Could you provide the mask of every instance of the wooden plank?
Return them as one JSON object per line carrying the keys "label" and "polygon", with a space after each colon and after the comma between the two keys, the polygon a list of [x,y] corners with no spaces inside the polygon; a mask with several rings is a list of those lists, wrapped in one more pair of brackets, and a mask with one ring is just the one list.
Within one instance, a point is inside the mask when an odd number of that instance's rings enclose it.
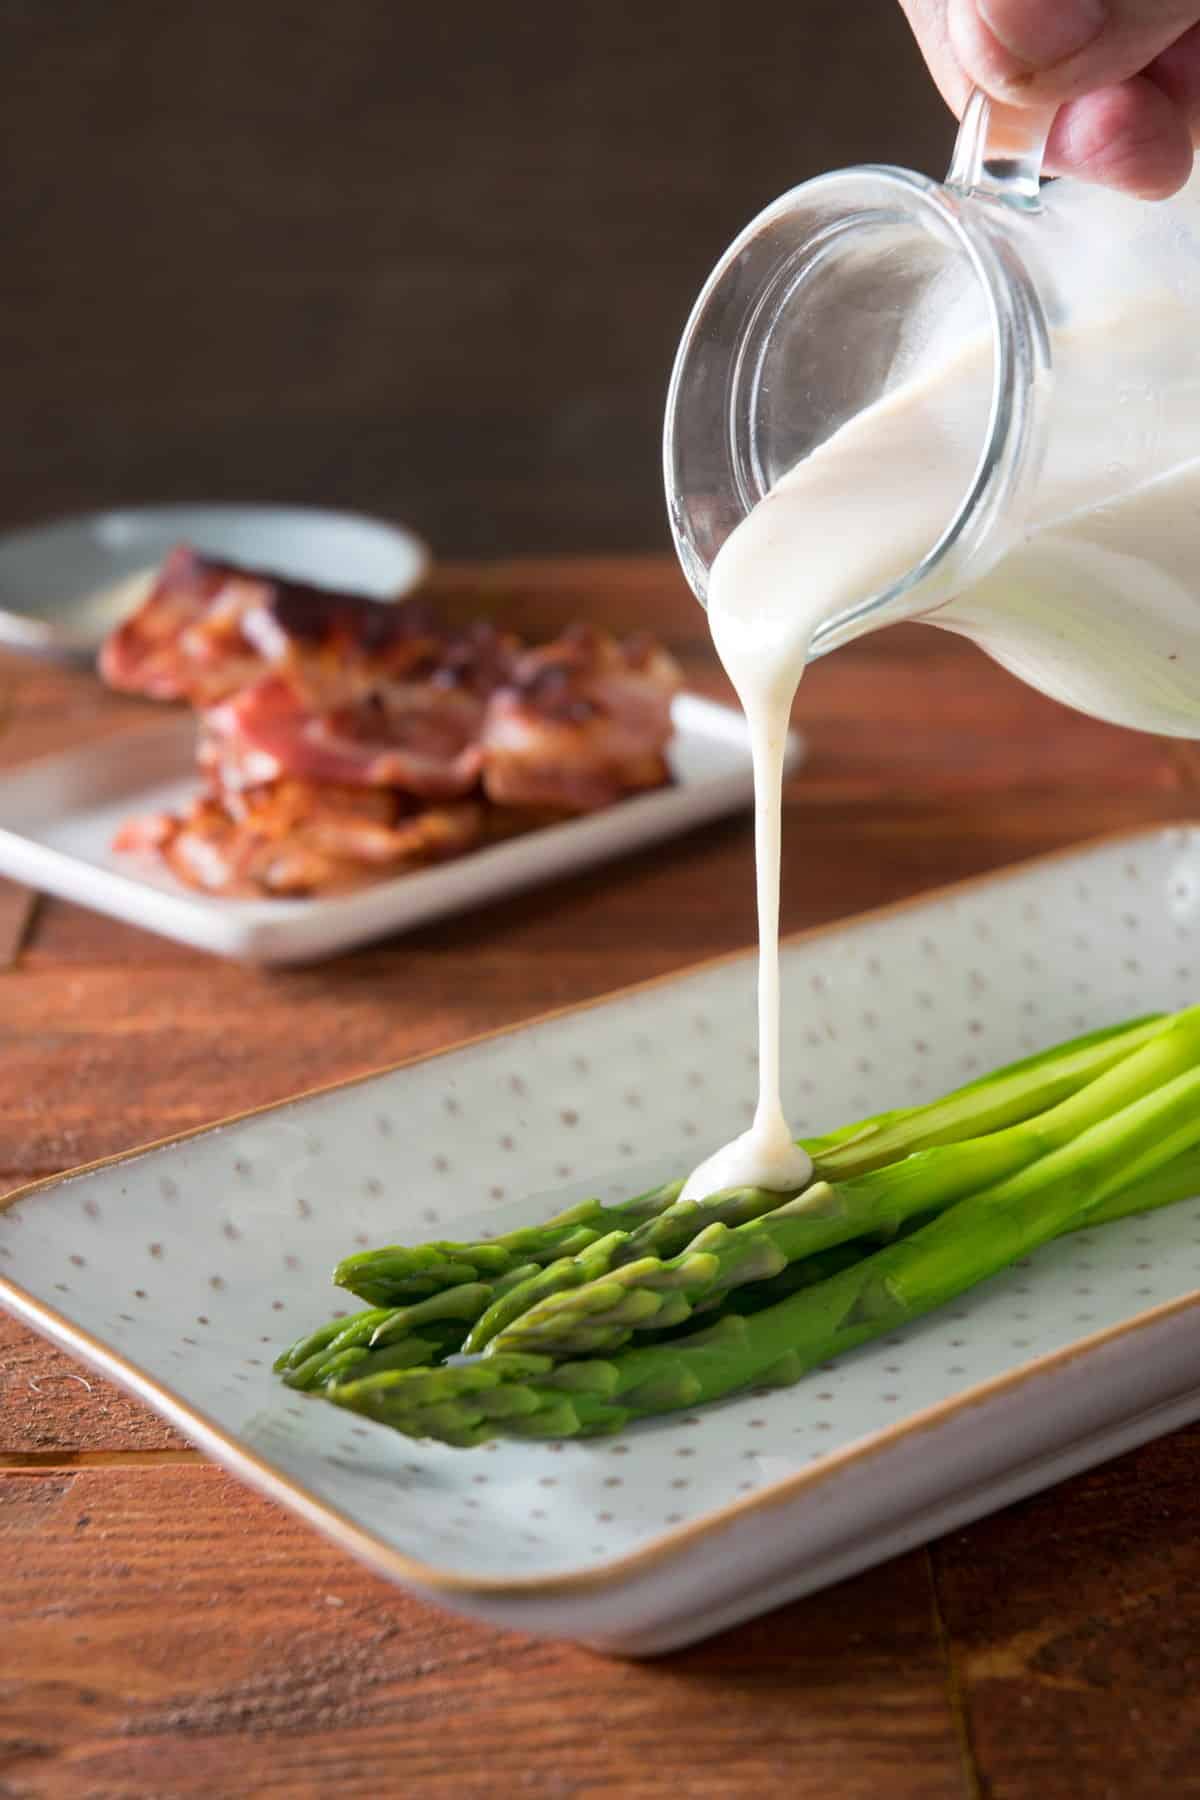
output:
{"label": "wooden plank", "polygon": [[5,1677],[0,1696],[0,1781],[28,1800],[109,1794],[355,1796],[394,1792],[466,1800],[518,1793],[592,1800],[684,1793],[702,1800],[780,1792],[795,1800],[960,1800],[963,1780],[923,1560],[918,1554],[662,1662],[635,1666],[525,1639],[435,1612],[383,1582],[213,1469],[148,1468],[0,1479],[0,1535],[6,1571],[0,1602]]}
{"label": "wooden plank", "polygon": [[158,1416],[0,1311],[0,1469],[20,1459],[34,1457],[53,1464],[82,1453],[179,1449],[185,1444]]}
{"label": "wooden plank", "polygon": [[[0,877],[0,972],[11,968],[19,957],[39,899],[34,890],[15,881]],[[0,744],[14,718],[15,708],[12,692],[13,683],[0,667]]]}
{"label": "wooden plank", "polygon": [[87,671],[44,664],[0,648],[0,692],[3,696],[5,729],[0,734],[0,767],[7,767],[78,744],[98,740],[113,732],[150,723],[155,715],[149,703],[111,694]]}
{"label": "wooden plank", "polygon": [[35,891],[16,882],[0,878],[0,972],[10,969],[19,958],[38,903],[38,897]]}
{"label": "wooden plank", "polygon": [[940,1612],[950,1643],[969,1738],[988,1795],[1000,1800],[1073,1800],[1085,1794],[1131,1800],[1200,1794],[1200,1544],[1196,1532],[1200,1466],[1200,1427],[1193,1426],[1013,1508],[935,1546],[932,1557]]}

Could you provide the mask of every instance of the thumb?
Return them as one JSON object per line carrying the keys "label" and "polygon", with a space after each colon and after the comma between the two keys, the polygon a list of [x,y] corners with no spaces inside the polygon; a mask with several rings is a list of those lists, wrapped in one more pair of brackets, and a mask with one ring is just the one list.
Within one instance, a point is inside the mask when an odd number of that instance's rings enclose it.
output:
{"label": "thumb", "polygon": [[965,78],[997,97],[1019,104],[1060,103],[1121,82],[1141,71],[1200,18],[1200,0],[948,0],[946,28],[948,43]]}

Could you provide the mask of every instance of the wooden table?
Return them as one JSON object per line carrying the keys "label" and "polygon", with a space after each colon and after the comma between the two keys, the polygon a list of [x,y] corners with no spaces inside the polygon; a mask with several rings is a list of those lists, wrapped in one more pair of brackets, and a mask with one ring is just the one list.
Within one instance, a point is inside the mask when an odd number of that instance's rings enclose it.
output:
{"label": "wooden table", "polygon": [[[1200,1429],[1185,1431],[832,1590],[654,1664],[625,1664],[480,1628],[430,1610],[375,1578],[218,1471],[149,1414],[12,1323],[0,1324],[0,1795],[13,1796],[482,1795],[903,1797],[1038,1800],[1200,1794]],[[19,896],[0,904],[0,1179],[4,1187],[748,943],[753,937],[750,830],[744,818],[537,893],[304,972],[250,974],[48,899],[22,929]],[[952,637],[912,628],[879,635],[814,667],[798,710],[812,753],[788,795],[784,916],[789,928],[827,920],[1103,832],[1197,815],[1198,750],[1112,730],[1044,702]],[[723,692],[698,611],[665,561],[530,563],[444,572],[438,583],[450,605],[494,604],[530,632],[573,615],[656,627],[680,653],[696,686]],[[106,696],[90,679],[0,662],[1,755],[10,761],[125,724],[144,709]]]}

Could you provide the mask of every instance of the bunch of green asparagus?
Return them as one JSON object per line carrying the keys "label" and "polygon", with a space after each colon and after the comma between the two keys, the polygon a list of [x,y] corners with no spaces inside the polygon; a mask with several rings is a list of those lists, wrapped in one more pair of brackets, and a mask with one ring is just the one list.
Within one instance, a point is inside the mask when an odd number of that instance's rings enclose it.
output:
{"label": "bunch of green asparagus", "polygon": [[546,1222],[482,1242],[441,1242],[368,1251],[339,1263],[333,1281],[370,1304],[300,1339],[275,1363],[285,1382],[413,1436],[469,1448],[496,1437],[557,1438],[611,1433],[638,1419],[700,1404],[745,1388],[791,1384],[815,1366],[940,1306],[1059,1235],[1200,1193],[1200,1006],[1095,1032],[1005,1068],[929,1104],[878,1115],[804,1144],[813,1162],[812,1182],[798,1195],[745,1187],[686,1202],[676,1181],[612,1208],[590,1200]]}

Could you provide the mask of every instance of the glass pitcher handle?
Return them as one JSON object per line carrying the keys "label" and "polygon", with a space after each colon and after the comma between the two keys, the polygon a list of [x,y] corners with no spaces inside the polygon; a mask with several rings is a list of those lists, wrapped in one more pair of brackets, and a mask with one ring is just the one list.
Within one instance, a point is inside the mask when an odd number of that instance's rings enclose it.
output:
{"label": "glass pitcher handle", "polygon": [[977,88],[972,90],[963,114],[945,186],[964,194],[986,194],[1029,209],[1038,204],[1042,161],[1054,109],[1021,109],[999,103]]}

